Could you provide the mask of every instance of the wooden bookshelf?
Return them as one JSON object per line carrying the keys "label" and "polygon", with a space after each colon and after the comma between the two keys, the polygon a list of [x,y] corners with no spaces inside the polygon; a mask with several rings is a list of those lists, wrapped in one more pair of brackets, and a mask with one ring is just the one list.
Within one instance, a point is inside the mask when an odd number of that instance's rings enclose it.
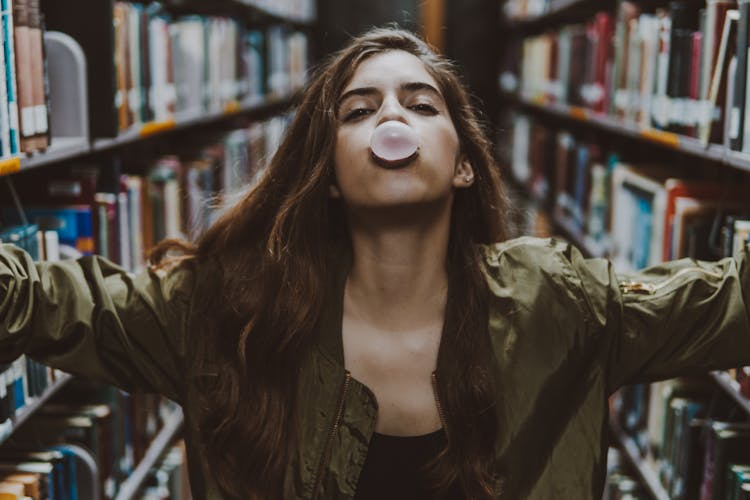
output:
{"label": "wooden bookshelf", "polygon": [[94,140],[91,149],[96,152],[106,151],[128,145],[141,140],[164,135],[170,133],[183,131],[194,127],[207,125],[242,115],[265,115],[280,111],[294,102],[294,96],[288,96],[283,98],[271,99],[262,102],[248,103],[236,106],[229,106],[221,112],[192,114],[179,116],[174,120],[163,122],[153,122],[136,126],[114,138],[102,138]]}
{"label": "wooden bookshelf", "polygon": [[587,124],[599,129],[623,136],[640,139],[649,143],[676,150],[697,157],[710,160],[731,167],[750,172],[750,155],[736,151],[732,151],[718,144],[703,145],[696,139],[668,132],[650,129],[642,129],[635,124],[624,122],[612,117],[595,113],[583,108],[559,104],[541,103],[514,97],[510,99],[524,108],[556,117],[560,119]]}
{"label": "wooden bookshelf", "polygon": [[141,461],[131,475],[121,486],[114,500],[128,500],[136,498],[146,479],[150,470],[153,468],[172,442],[181,431],[184,423],[184,418],[182,410],[178,408],[170,416],[152,442]]}
{"label": "wooden bookshelf", "polygon": [[610,418],[610,429],[614,437],[622,449],[627,460],[635,470],[642,484],[654,500],[670,500],[671,497],[661,484],[656,473],[651,466],[642,459],[637,446],[632,438],[626,434],[619,424],[614,418]]}
{"label": "wooden bookshelf", "polygon": [[[122,134],[115,138],[94,139],[93,143],[77,139],[56,139],[50,148],[46,152],[16,159],[4,160],[9,165],[7,169],[0,168],[0,176],[14,173],[69,160],[78,157],[97,152],[107,151],[124,146],[146,139],[165,135],[169,133],[180,132],[191,128],[213,124],[242,115],[255,115],[262,116],[277,113],[293,104],[297,95],[281,98],[271,99],[262,102],[248,103],[234,107],[229,107],[223,111],[218,113],[183,116],[171,122],[144,124]],[[21,168],[13,168],[17,163]]]}
{"label": "wooden bookshelf", "polygon": [[31,400],[25,407],[21,408],[16,416],[11,418],[10,422],[0,425],[0,446],[13,434],[16,429],[24,423],[42,406],[55,394],[71,380],[74,376],[64,373],[64,374],[45,390],[41,396]]}

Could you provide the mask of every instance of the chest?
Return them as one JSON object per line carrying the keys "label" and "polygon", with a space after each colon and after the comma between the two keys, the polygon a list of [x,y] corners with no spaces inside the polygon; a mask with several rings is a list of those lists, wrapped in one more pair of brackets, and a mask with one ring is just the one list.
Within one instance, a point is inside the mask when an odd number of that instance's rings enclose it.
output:
{"label": "chest", "polygon": [[345,366],[354,378],[369,388],[374,394],[378,404],[378,411],[375,430],[382,434],[401,436],[421,435],[430,433],[441,427],[433,376],[436,366],[441,330],[441,325],[400,332],[384,332],[345,316],[342,322],[342,332]]}

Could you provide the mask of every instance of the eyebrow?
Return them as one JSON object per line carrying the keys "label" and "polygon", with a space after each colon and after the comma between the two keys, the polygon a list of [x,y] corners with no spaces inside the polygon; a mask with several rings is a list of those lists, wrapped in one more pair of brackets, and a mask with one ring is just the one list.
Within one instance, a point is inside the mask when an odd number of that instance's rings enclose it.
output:
{"label": "eyebrow", "polygon": [[[433,86],[424,82],[407,82],[400,85],[400,90],[410,92],[425,91],[433,93],[442,99],[441,93]],[[362,87],[358,88],[355,88],[344,93],[338,100],[337,107],[339,107],[344,100],[352,96],[366,96],[379,93],[379,90],[375,87]]]}

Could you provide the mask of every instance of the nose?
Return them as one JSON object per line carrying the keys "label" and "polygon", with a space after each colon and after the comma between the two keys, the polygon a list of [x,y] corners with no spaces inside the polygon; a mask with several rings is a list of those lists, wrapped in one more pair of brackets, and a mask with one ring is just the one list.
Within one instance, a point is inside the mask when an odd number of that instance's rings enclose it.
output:
{"label": "nose", "polygon": [[408,124],[407,116],[404,108],[396,95],[387,95],[382,102],[377,123],[379,125],[385,122],[393,120]]}

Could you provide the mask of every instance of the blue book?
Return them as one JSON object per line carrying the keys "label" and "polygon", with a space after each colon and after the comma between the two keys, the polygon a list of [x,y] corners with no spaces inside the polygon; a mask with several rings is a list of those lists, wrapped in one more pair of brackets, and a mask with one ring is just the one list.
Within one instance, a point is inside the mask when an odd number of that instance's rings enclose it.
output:
{"label": "blue book", "polygon": [[[60,243],[73,247],[85,255],[89,255],[94,253],[93,217],[91,207],[87,205],[75,205],[56,208],[38,207],[28,207],[24,209],[28,219],[45,230],[54,230],[58,232]],[[14,207],[4,207],[1,212],[4,219],[18,224],[18,214]]]}
{"label": "blue book", "polygon": [[0,0],[0,5],[3,30],[3,41],[5,60],[5,74],[9,123],[10,154],[17,154],[20,152],[19,145],[19,114],[17,98],[16,77],[15,49],[14,44],[14,31],[12,7],[10,0]]}

